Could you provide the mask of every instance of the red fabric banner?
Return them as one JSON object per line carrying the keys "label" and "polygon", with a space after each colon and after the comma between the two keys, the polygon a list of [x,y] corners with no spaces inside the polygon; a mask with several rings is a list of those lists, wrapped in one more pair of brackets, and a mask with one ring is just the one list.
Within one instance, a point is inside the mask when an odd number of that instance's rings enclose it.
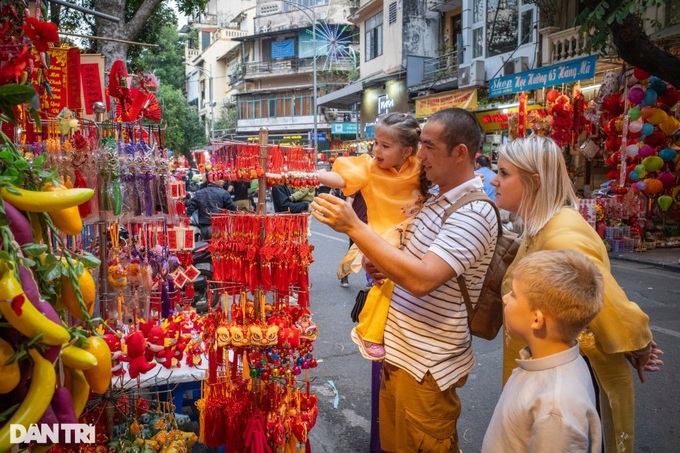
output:
{"label": "red fabric banner", "polygon": [[102,82],[101,84],[99,65],[96,63],[81,64],[81,76],[85,113],[89,115],[95,114],[92,107],[95,102],[100,102],[104,101],[102,94]]}

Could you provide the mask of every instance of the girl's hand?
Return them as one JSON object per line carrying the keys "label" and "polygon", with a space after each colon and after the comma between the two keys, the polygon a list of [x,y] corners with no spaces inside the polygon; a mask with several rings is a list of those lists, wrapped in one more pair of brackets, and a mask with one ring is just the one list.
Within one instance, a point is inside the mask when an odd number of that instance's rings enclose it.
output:
{"label": "girl's hand", "polygon": [[637,371],[640,380],[643,384],[645,379],[644,372],[656,372],[660,370],[659,366],[663,366],[664,362],[658,358],[664,352],[657,348],[657,344],[652,340],[647,347],[637,351],[632,351],[624,354],[632,365]]}

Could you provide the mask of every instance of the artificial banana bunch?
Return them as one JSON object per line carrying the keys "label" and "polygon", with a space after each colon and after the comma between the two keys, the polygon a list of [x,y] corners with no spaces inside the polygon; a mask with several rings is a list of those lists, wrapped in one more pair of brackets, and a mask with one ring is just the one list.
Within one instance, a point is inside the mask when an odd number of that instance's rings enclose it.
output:
{"label": "artificial banana bunch", "polygon": [[[49,215],[57,228],[64,233],[70,235],[77,235],[81,233],[83,225],[79,210],[77,205],[66,208],[49,211]],[[51,182],[43,186],[43,191],[61,193],[62,193],[70,189],[61,184],[55,185]]]}
{"label": "artificial banana bunch", "polygon": [[100,394],[104,394],[109,387],[111,382],[111,374],[112,364],[110,348],[103,338],[98,336],[92,336],[87,338],[88,344],[84,349],[95,357],[98,363],[95,367],[83,370],[84,376],[94,393]]}
{"label": "artificial banana bunch", "polygon": [[31,385],[25,398],[20,406],[0,430],[0,452],[4,452],[8,451],[13,447],[10,443],[10,426],[14,424],[20,424],[26,427],[38,421],[50,404],[55,390],[56,382],[56,374],[53,365],[39,354],[35,349],[30,349],[29,354],[33,361],[33,367],[31,381]]}
{"label": "artificial banana bunch", "polygon": [[0,194],[2,198],[10,203],[18,209],[29,212],[50,212],[76,206],[89,200],[93,196],[94,190],[87,188],[79,188],[49,191],[35,191],[27,190],[12,186],[8,186],[12,189],[5,187],[0,188]]}
{"label": "artificial banana bunch", "polygon": [[0,394],[6,394],[12,391],[20,382],[21,374],[18,362],[16,361],[10,364],[6,365],[5,364],[10,357],[14,354],[14,349],[8,342],[1,338],[0,339]]}
{"label": "artificial banana bunch", "polygon": [[49,345],[61,346],[70,340],[70,335],[65,328],[49,319],[36,309],[26,296],[21,285],[14,275],[14,264],[10,262],[0,261],[0,311],[7,322],[28,338],[32,338],[43,332],[42,342]]}
{"label": "artificial banana bunch", "polygon": [[71,369],[71,380],[70,389],[72,397],[74,410],[76,417],[80,417],[82,414],[88,401],[90,392],[90,386],[81,370],[75,369]]}
{"label": "artificial banana bunch", "polygon": [[85,370],[93,368],[98,365],[98,360],[93,354],[73,345],[70,345],[62,349],[61,354],[61,358],[66,366],[75,370]]}

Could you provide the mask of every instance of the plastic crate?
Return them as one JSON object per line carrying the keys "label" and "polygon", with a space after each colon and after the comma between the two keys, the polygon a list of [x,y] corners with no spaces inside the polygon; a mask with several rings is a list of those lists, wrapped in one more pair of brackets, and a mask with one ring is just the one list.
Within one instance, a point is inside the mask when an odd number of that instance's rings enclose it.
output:
{"label": "plastic crate", "polygon": [[626,226],[619,226],[615,227],[605,227],[605,239],[613,240],[626,238],[630,236],[630,227]]}
{"label": "plastic crate", "polygon": [[633,251],[635,242],[634,239],[615,239],[611,241],[612,247],[612,252],[622,253],[631,252]]}

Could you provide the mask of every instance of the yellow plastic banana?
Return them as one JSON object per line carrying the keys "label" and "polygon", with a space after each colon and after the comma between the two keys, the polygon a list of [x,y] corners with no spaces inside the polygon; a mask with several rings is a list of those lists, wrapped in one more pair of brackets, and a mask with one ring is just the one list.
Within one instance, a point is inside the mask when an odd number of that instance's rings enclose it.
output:
{"label": "yellow plastic banana", "polygon": [[71,383],[70,388],[74,410],[76,417],[80,417],[82,414],[88,401],[90,392],[90,387],[82,371],[75,369],[71,369]]}
{"label": "yellow plastic banana", "polygon": [[[49,214],[55,226],[64,233],[70,235],[77,235],[81,233],[83,225],[78,206],[73,206],[67,208],[49,211]],[[63,185],[56,186],[50,183],[43,186],[43,191],[55,192],[60,193],[69,190]]]}
{"label": "yellow plastic banana", "polygon": [[85,370],[97,366],[98,362],[94,355],[84,350],[73,345],[71,345],[62,349],[61,353],[61,357],[65,365],[70,368],[77,370]]}
{"label": "yellow plastic banana", "polygon": [[12,187],[19,195],[12,193],[4,187],[0,189],[2,198],[16,207],[21,210],[29,212],[50,212],[79,205],[90,199],[94,193],[93,189],[85,188],[80,188],[52,191],[35,191],[27,190],[16,187]]}
{"label": "yellow plastic banana", "polygon": [[20,283],[14,275],[13,268],[14,264],[0,261],[0,310],[5,320],[25,336],[32,338],[43,332],[42,343],[58,346],[62,345],[70,340],[70,335],[65,328],[47,318],[33,306],[25,295]]}
{"label": "yellow plastic banana", "polygon": [[13,446],[10,442],[10,426],[14,424],[20,424],[27,428],[29,425],[37,422],[50,404],[55,389],[56,381],[56,375],[55,370],[52,364],[41,356],[35,349],[30,349],[29,354],[33,361],[33,368],[31,380],[31,385],[23,401],[20,406],[0,430],[0,452],[5,452],[10,450]]}

